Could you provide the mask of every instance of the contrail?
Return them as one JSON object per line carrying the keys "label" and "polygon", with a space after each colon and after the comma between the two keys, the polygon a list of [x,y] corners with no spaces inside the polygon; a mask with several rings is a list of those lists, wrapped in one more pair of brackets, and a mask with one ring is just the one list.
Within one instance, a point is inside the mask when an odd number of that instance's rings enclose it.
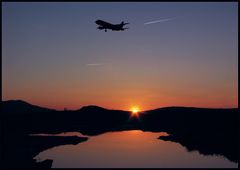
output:
{"label": "contrail", "polygon": [[89,64],[86,64],[86,66],[96,66],[105,65],[102,63],[93,63]]}
{"label": "contrail", "polygon": [[144,23],[144,25],[153,24],[161,22],[163,22],[175,19],[178,17],[172,17],[174,18],[169,18],[158,20],[148,22]]}

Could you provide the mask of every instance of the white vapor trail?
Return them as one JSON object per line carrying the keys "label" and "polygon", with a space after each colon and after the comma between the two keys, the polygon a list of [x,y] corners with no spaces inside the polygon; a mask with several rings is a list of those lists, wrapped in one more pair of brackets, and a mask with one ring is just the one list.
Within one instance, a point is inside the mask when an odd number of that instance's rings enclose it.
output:
{"label": "white vapor trail", "polygon": [[144,23],[144,25],[153,24],[161,22],[169,21],[177,18],[178,17],[172,17],[174,18],[169,18],[157,20]]}
{"label": "white vapor trail", "polygon": [[102,63],[93,63],[89,64],[86,64],[86,66],[96,66],[105,65]]}

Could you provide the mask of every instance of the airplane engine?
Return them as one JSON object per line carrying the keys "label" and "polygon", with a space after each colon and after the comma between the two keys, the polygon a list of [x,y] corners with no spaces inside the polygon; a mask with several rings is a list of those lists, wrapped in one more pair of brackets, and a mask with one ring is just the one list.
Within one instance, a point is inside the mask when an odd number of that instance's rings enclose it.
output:
{"label": "airplane engine", "polygon": [[105,28],[100,26],[97,28],[101,30]]}

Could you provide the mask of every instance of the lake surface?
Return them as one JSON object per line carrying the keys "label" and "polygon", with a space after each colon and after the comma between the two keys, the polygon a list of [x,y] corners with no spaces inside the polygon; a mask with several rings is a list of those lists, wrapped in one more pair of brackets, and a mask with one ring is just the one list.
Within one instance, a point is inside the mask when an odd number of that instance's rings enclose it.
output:
{"label": "lake surface", "polygon": [[[109,132],[96,136],[90,136],[88,141],[74,145],[64,145],[45,150],[35,157],[38,161],[42,161],[46,159],[53,159],[53,168],[171,168],[180,167],[178,168],[197,167],[201,168],[208,167],[228,167],[237,168],[239,164],[230,161],[221,156],[206,156],[198,153],[198,151],[189,152],[178,143],[156,139],[160,136],[165,136],[169,134],[162,132],[144,132],[140,130],[128,130],[130,131]],[[61,133],[60,136],[73,136],[71,135],[83,136],[77,132]]]}

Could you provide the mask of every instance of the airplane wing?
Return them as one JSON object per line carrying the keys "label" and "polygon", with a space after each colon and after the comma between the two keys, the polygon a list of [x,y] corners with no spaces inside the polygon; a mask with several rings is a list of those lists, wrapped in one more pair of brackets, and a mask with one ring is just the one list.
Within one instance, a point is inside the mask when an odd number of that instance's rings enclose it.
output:
{"label": "airplane wing", "polygon": [[97,27],[97,29],[101,30],[106,28],[102,26],[101,26]]}

